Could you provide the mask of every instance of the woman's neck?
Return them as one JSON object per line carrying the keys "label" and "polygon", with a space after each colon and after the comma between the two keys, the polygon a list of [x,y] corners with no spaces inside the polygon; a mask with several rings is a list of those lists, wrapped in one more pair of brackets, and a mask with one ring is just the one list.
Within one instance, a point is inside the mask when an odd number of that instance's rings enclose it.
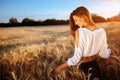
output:
{"label": "woman's neck", "polygon": [[93,31],[94,30],[99,28],[95,25],[96,24],[90,25],[92,24],[87,24],[83,27],[86,28]]}

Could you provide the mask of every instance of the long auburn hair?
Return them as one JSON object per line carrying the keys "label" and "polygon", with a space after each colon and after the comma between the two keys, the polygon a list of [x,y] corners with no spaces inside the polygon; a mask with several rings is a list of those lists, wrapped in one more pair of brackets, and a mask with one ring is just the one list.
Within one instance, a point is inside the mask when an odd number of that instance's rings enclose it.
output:
{"label": "long auburn hair", "polygon": [[[73,11],[70,15],[70,21],[69,19],[70,28],[70,32],[73,37],[75,37],[75,31],[79,28],[76,24],[75,26],[75,23],[73,19],[73,15],[80,16],[86,16],[84,17],[85,19],[85,20],[88,24],[93,26],[94,25],[95,27],[95,23],[94,23],[88,10],[88,9],[82,6],[80,7],[79,7],[74,10]],[[85,27],[85,26],[84,25],[84,27]]]}

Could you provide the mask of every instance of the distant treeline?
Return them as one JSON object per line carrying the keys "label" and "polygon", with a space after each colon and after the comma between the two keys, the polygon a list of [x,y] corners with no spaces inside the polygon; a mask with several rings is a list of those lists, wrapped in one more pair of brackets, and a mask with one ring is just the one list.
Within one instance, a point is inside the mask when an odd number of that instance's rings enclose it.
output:
{"label": "distant treeline", "polygon": [[47,25],[64,25],[69,23],[69,21],[67,20],[59,20],[53,19],[49,19],[42,21],[38,20],[40,21],[35,21],[34,19],[26,18],[23,19],[21,23],[19,22],[18,21],[16,18],[10,18],[9,21],[9,23],[0,23],[0,24],[1,27],[5,27],[14,26],[12,27],[17,26],[35,26],[44,25],[42,26]]}
{"label": "distant treeline", "polygon": [[[9,23],[0,23],[0,27],[8,27],[21,26],[38,26],[43,25],[41,26],[48,25],[64,25],[69,24],[69,20],[59,20],[53,19],[49,19],[42,21],[43,20],[36,21],[33,19],[28,18],[24,18],[21,22],[18,22],[17,18],[13,18],[13,17],[9,19]],[[108,19],[106,19],[103,17],[99,16],[95,14],[92,14],[92,18],[95,23],[104,22],[108,21]]]}

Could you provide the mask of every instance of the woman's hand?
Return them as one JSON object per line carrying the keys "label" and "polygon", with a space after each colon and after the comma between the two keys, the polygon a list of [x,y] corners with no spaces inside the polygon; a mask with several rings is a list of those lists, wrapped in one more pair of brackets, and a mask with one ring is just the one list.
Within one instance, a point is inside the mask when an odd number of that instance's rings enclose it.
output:
{"label": "woman's hand", "polygon": [[54,74],[57,74],[61,72],[62,71],[62,67],[60,66],[58,67],[54,70]]}
{"label": "woman's hand", "polygon": [[62,70],[67,68],[69,66],[67,65],[69,64],[65,63],[61,65],[54,70],[54,74],[59,74]]}

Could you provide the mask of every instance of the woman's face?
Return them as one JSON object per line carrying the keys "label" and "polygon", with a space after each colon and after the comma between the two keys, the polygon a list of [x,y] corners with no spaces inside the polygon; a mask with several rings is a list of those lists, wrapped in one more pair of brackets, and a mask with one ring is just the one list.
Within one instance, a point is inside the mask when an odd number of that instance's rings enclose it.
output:
{"label": "woman's face", "polygon": [[73,15],[73,19],[75,23],[75,25],[76,25],[80,27],[85,26],[86,22],[85,24],[85,20],[83,16],[79,16]]}

